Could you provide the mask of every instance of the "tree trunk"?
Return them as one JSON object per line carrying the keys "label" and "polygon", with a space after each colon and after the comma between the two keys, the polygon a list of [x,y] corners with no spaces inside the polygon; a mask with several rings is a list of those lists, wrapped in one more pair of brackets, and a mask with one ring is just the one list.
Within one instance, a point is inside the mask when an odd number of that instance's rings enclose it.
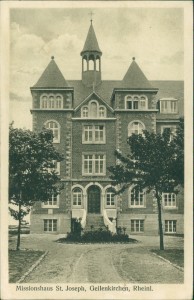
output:
{"label": "tree trunk", "polygon": [[17,241],[17,245],[16,250],[20,250],[20,239],[21,225],[21,204],[19,204],[18,220],[19,221],[18,226]]}
{"label": "tree trunk", "polygon": [[156,190],[156,195],[158,210],[158,220],[159,226],[160,242],[160,250],[164,250],[164,246],[163,233],[162,218],[161,202],[161,197],[157,191]]}

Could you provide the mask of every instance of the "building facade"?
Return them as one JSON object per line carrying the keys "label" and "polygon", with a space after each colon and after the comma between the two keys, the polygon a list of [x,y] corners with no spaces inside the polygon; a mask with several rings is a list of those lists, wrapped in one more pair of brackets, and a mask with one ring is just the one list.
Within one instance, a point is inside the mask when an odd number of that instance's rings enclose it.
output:
{"label": "building facade", "polygon": [[[81,80],[66,80],[57,65],[53,56],[45,70],[35,85],[31,89],[33,104],[31,112],[33,117],[33,131],[41,131],[43,127],[51,129],[54,135],[53,142],[58,151],[64,153],[65,160],[60,163],[56,162],[56,168],[65,187],[58,196],[54,196],[45,203],[37,203],[33,208],[31,215],[31,232],[38,233],[57,233],[64,234],[71,231],[76,219],[81,219],[82,227],[86,230],[92,226],[108,226],[112,232],[116,232],[116,227],[126,227],[126,232],[130,234],[158,234],[158,218],[156,204],[151,193],[146,193],[146,189],[135,194],[135,186],[132,186],[121,195],[115,197],[111,186],[111,182],[108,167],[115,165],[116,161],[114,153],[115,149],[119,149],[123,154],[127,154],[129,150],[127,139],[132,133],[140,134],[144,129],[153,132],[161,133],[165,130],[170,130],[173,134],[179,121],[179,117],[183,115],[183,82],[167,81],[149,81],[143,73],[134,57],[122,81],[102,80],[102,54],[91,22],[87,36],[81,55],[81,61],[82,69]],[[163,219],[164,233],[169,234],[183,233],[183,192],[177,194],[171,193],[163,193]]]}

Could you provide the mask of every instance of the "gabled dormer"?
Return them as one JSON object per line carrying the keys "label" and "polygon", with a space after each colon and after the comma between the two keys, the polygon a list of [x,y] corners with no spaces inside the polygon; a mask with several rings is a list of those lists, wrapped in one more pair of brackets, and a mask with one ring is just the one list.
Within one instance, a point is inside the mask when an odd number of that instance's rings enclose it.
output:
{"label": "gabled dormer", "polygon": [[73,105],[73,88],[69,86],[58,66],[55,61],[53,55],[50,62],[42,74],[37,82],[34,86],[30,88],[32,93],[33,101],[33,109],[52,110],[72,109]]}
{"label": "gabled dormer", "polygon": [[108,105],[106,101],[104,101],[94,90],[86,99],[75,108],[75,112],[74,116],[77,117],[79,117],[83,119],[94,119],[92,120],[99,119],[104,119],[114,117],[114,110]]}
{"label": "gabled dormer", "polygon": [[129,67],[120,84],[120,86],[114,88],[111,101],[112,105],[115,109],[127,110],[131,111],[138,110],[143,111],[145,110],[156,109],[156,105],[155,96],[159,89],[153,87],[140,68],[136,62],[133,56],[132,62]]}

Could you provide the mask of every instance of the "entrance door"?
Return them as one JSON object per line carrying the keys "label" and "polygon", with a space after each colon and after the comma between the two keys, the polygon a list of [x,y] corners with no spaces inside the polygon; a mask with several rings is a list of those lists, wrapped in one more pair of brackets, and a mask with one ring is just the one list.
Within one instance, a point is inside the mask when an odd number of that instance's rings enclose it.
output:
{"label": "entrance door", "polygon": [[100,212],[100,190],[98,186],[92,185],[94,186],[89,187],[88,190],[88,213],[94,213],[99,214]]}

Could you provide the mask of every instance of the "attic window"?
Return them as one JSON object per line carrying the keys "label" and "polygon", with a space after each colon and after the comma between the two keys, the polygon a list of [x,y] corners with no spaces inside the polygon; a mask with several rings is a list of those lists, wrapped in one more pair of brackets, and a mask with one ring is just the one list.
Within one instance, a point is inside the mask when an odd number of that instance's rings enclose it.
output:
{"label": "attic window", "polygon": [[173,98],[162,98],[164,99],[160,99],[160,113],[178,113],[178,100]]}
{"label": "attic window", "polygon": [[91,100],[88,104],[88,106],[83,106],[81,112],[82,118],[90,118],[94,119],[99,118],[106,118],[106,107],[103,105],[99,105],[99,103],[95,100]]}

